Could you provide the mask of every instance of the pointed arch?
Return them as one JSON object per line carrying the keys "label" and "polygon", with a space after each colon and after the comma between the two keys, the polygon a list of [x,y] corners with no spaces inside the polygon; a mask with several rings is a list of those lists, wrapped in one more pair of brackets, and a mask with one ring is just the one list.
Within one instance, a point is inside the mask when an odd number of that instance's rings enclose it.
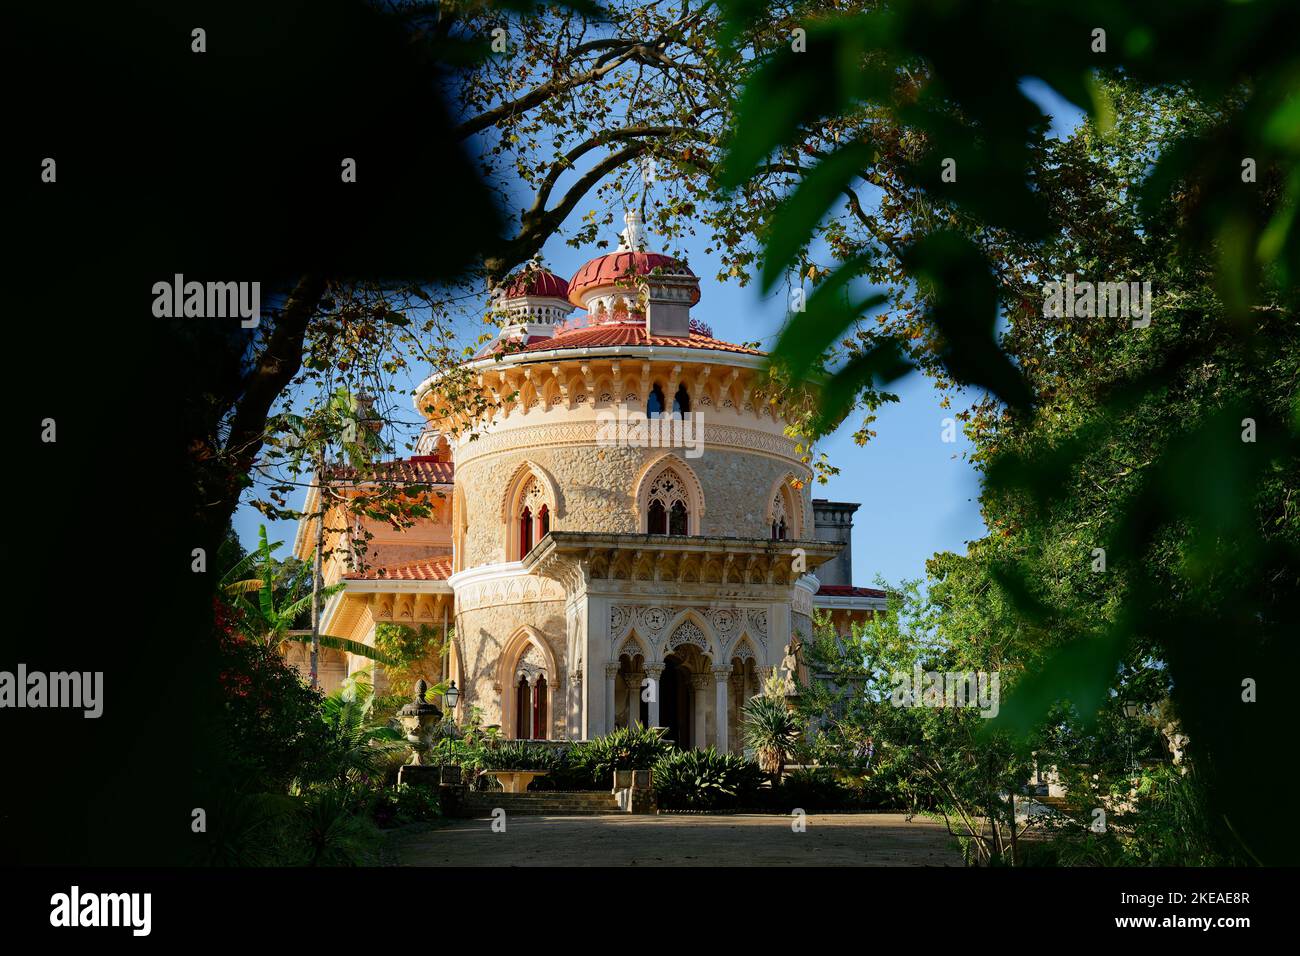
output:
{"label": "pointed arch", "polygon": [[[522,736],[549,738],[554,690],[558,681],[558,670],[555,657],[544,635],[531,625],[521,625],[510,637],[498,658],[496,684],[501,697],[502,729],[512,736],[519,738],[521,729],[529,731]],[[526,703],[535,713],[527,713],[520,709]]]}
{"label": "pointed arch", "polygon": [[[773,482],[769,489],[765,504],[765,526],[768,532],[765,537],[795,540],[802,540],[806,534],[806,518],[802,491],[795,483],[804,481],[792,471],[788,471]],[[780,523],[784,517],[785,523],[785,534],[779,534]]]}
{"label": "pointed arch", "polygon": [[760,659],[755,645],[747,634],[742,634],[729,651],[727,655],[728,659],[742,661],[751,660],[757,663]]}
{"label": "pointed arch", "polygon": [[518,404],[519,408],[526,414],[530,409],[539,404],[540,398],[538,391],[531,381],[525,381],[519,391]]}
{"label": "pointed arch", "polygon": [[633,629],[622,639],[618,641],[616,653],[612,656],[616,660],[624,655],[634,658],[639,655],[644,662],[652,659],[646,642],[642,640],[638,633]]}
{"label": "pointed arch", "polygon": [[[648,462],[640,471],[633,485],[632,494],[634,510],[640,533],[667,533],[675,520],[685,527],[680,533],[691,535],[701,535],[705,510],[703,489],[695,473],[685,461],[673,453],[664,453]],[[655,502],[663,512],[664,531],[652,531],[650,521],[652,506]],[[674,505],[682,505],[680,509],[674,511]],[[678,481],[672,481],[674,475]]]}
{"label": "pointed arch", "polygon": [[657,658],[660,662],[682,644],[690,644],[713,661],[718,663],[722,658],[720,643],[709,622],[700,614],[693,609],[689,608],[680,611],[661,632],[666,635]]}
{"label": "pointed arch", "polygon": [[541,390],[541,397],[544,410],[549,410],[556,405],[562,402],[561,390],[559,384],[554,378],[548,376],[543,383]]}
{"label": "pointed arch", "polygon": [[531,460],[524,460],[517,467],[502,489],[500,505],[500,518],[504,534],[504,554],[506,560],[521,560],[553,526],[555,517],[561,513],[562,504],[557,485],[545,470]]}

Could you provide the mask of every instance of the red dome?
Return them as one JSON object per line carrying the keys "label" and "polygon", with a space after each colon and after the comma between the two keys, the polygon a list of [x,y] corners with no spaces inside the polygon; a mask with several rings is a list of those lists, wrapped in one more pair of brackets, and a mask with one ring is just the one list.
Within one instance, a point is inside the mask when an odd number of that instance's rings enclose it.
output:
{"label": "red dome", "polygon": [[563,300],[568,300],[569,285],[564,280],[548,270],[543,269],[522,272],[508,284],[504,293],[504,298],[515,298],[527,296],[556,298]]}
{"label": "red dome", "polygon": [[[568,284],[568,299],[576,306],[582,307],[582,294],[588,289],[610,285],[621,279],[626,279],[632,276],[647,276],[656,270],[671,274],[685,275],[694,277],[694,273],[672,256],[657,253],[618,251],[591,260],[581,267]],[[691,305],[697,304],[701,296],[698,287],[693,290]]]}

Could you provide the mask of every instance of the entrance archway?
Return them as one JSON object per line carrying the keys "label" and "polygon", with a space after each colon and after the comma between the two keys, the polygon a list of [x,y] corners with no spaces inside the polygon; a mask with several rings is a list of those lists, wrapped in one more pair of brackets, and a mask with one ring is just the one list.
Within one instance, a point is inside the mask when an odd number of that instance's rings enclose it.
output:
{"label": "entrance archway", "polygon": [[669,729],[669,736],[682,749],[705,747],[708,740],[708,714],[712,711],[711,694],[712,681],[710,658],[693,645],[681,644],[664,658],[665,669],[661,679],[660,722]]}

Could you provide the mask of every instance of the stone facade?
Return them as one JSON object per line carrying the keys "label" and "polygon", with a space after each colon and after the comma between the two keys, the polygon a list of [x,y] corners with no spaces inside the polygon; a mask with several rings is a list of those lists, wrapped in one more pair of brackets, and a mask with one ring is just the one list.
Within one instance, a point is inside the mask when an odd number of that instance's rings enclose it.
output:
{"label": "stone facade", "polygon": [[[498,341],[467,366],[490,412],[475,420],[444,404],[437,378],[417,389],[416,406],[430,421],[418,457],[384,467],[433,476],[434,516],[401,533],[376,527],[365,569],[332,558],[326,580],[345,584],[324,614],[325,631],[372,643],[378,622],[433,625],[447,649],[429,661],[429,681],[456,681],[460,719],[473,715],[511,737],[581,740],[634,724],[662,725],[679,744],[740,750],[740,711],[782,661],[794,635],[811,636],[818,567],[837,557],[845,540],[825,541],[810,493],[812,473],[786,428],[807,409],[808,392],[772,385],[761,353],[717,340],[688,316],[697,295],[694,276],[660,256],[620,253],[614,268],[605,256],[585,266],[570,301],[589,310],[589,322],[563,326],[565,282],[549,274],[511,287],[505,303],[512,315]],[[639,300],[624,287],[624,271],[641,269],[651,305],[671,301],[682,329],[667,337],[649,328]],[[634,425],[676,418],[678,430],[667,448]],[[305,530],[295,545],[300,556],[312,553]],[[356,527],[351,517],[331,525]],[[630,432],[610,427],[632,421]]]}
{"label": "stone facade", "polygon": [[[803,509],[809,509],[807,468],[795,458],[708,447],[697,460],[684,459],[681,449],[597,447],[594,422],[588,428],[574,427],[572,444],[528,444],[533,429],[506,432],[525,447],[510,446],[496,453],[479,454],[457,468],[457,481],[476,490],[465,498],[466,534],[464,560],[466,568],[506,560],[508,530],[502,520],[509,484],[525,464],[535,465],[547,474],[559,492],[552,528],[634,534],[642,532],[635,494],[639,476],[669,453],[679,460],[679,471],[688,471],[701,486],[704,505],[700,519],[700,533],[753,538],[768,537],[767,491],[792,474],[804,483],[798,494]],[[751,431],[750,436],[757,440],[763,433]]]}

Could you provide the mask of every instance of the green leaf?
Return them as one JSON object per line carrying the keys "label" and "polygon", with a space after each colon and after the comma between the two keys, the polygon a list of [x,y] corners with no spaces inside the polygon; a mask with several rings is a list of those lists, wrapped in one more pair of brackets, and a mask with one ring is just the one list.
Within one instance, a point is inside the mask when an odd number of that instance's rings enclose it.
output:
{"label": "green leaf", "polygon": [[1046,718],[1050,710],[1064,700],[1070,702],[1085,722],[1092,721],[1107,698],[1127,643],[1118,628],[1101,636],[1080,639],[1063,646],[1050,654],[1044,663],[1021,679],[995,717],[986,721],[981,729],[985,735],[1004,729],[1022,737],[1027,735]]}
{"label": "green leaf", "polygon": [[751,76],[737,105],[736,133],[730,143],[719,179],[724,189],[735,189],[748,179],[758,165],[779,147],[801,141],[800,128],[862,100],[888,101],[897,78],[891,60],[883,51],[891,49],[894,31],[892,16],[881,11],[869,15],[837,18],[817,23],[807,29],[807,51],[795,53],[788,46],[771,55]]}
{"label": "green leaf", "polygon": [[944,343],[940,357],[949,373],[957,383],[983,387],[1013,408],[1024,409],[1030,405],[1032,395],[1020,372],[1000,348],[995,336],[998,297],[996,284],[990,267],[982,252],[968,239],[956,232],[940,231],[921,238],[906,251],[903,258],[904,268],[916,279],[929,299],[927,317],[943,335]]}
{"label": "green leaf", "polygon": [[[364,643],[332,635],[317,635],[320,646],[349,653],[382,663],[387,666],[399,666],[399,662],[380,651]],[[310,635],[286,635],[281,638],[281,642],[293,642],[311,645],[312,640]]]}
{"label": "green leaf", "polygon": [[912,370],[913,366],[903,355],[896,341],[887,338],[868,351],[855,357],[823,386],[818,419],[815,428],[816,434],[826,434],[834,430],[851,409],[864,388],[870,386],[880,387],[895,381]]}
{"label": "green leaf", "polygon": [[855,142],[835,152],[806,172],[793,194],[780,205],[772,219],[771,234],[766,247],[762,275],[762,290],[768,291],[811,238],[817,225],[848,184],[860,176],[873,162],[874,149],[865,143]]}
{"label": "green leaf", "polygon": [[862,271],[870,265],[874,257],[869,254],[851,258],[819,285],[807,302],[805,311],[796,315],[782,332],[772,355],[773,362],[785,365],[793,377],[800,377],[822,360],[835,341],[854,319],[888,300],[884,294],[873,294],[851,307],[845,300],[847,286],[861,276]]}

